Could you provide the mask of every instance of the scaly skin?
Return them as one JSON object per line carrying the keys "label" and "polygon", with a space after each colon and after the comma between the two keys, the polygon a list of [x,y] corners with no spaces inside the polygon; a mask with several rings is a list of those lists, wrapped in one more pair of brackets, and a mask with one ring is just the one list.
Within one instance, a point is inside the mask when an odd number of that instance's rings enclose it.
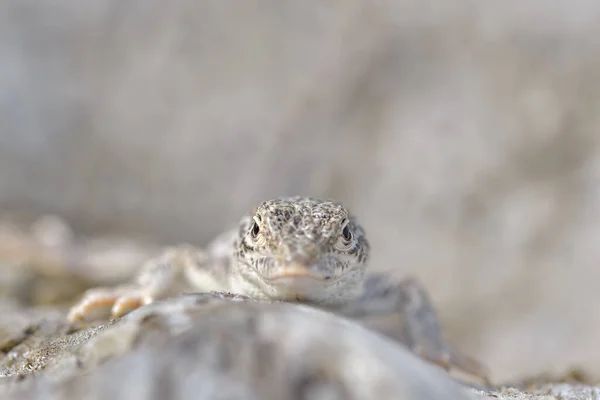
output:
{"label": "scaly skin", "polygon": [[425,291],[415,279],[407,279],[397,282],[387,276],[378,275],[366,276],[370,248],[364,231],[356,219],[339,202],[319,200],[307,197],[292,197],[270,200],[262,203],[251,213],[242,218],[237,229],[225,233],[215,239],[206,249],[200,250],[188,245],[169,249],[157,257],[146,262],[133,283],[111,288],[97,288],[86,292],[81,301],[72,307],[68,317],[73,322],[85,318],[94,309],[104,306],[112,306],[112,318],[120,317],[130,310],[163,298],[187,291],[224,291],[259,299],[308,303],[349,317],[360,318],[397,313],[405,314],[400,340],[423,358],[447,368],[454,366],[481,377],[486,377],[485,367],[453,350],[443,339],[436,315]]}

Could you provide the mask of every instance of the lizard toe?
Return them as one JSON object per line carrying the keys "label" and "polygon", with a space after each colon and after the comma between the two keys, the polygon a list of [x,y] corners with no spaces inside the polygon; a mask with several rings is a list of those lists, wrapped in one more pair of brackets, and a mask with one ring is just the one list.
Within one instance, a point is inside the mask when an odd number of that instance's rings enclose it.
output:
{"label": "lizard toe", "polygon": [[118,318],[122,316],[135,309],[152,302],[152,298],[145,294],[130,294],[119,297],[114,304],[111,310],[111,316],[114,318]]}
{"label": "lizard toe", "polygon": [[425,348],[420,346],[413,347],[413,352],[421,358],[435,364],[448,371],[452,369],[457,369],[482,379],[487,383],[489,374],[486,368],[479,362],[465,355],[460,353],[448,346],[442,349],[434,350]]}
{"label": "lizard toe", "polygon": [[141,290],[139,286],[135,285],[124,285],[119,287],[109,288],[96,288],[86,291],[80,301],[75,304],[69,311],[67,318],[71,323],[79,322],[87,319],[98,311],[110,308],[110,315],[114,318],[119,317],[136,308],[149,303],[153,300],[146,291]]}
{"label": "lizard toe", "polygon": [[70,322],[76,322],[84,320],[96,309],[111,306],[114,304],[118,296],[108,290],[98,289],[94,289],[85,293],[82,299],[72,307],[69,311],[67,318]]}

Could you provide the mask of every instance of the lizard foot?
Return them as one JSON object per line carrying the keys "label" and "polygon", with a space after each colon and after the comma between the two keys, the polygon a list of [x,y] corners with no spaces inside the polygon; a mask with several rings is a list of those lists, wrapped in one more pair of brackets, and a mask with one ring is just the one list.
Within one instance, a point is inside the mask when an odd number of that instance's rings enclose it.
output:
{"label": "lizard foot", "polygon": [[132,310],[152,302],[153,298],[149,295],[147,291],[136,285],[124,285],[111,288],[97,288],[89,290],[83,295],[82,299],[71,308],[67,317],[71,323],[86,319],[90,314],[98,309],[105,307],[111,307],[110,314],[112,318],[117,318],[122,316]]}
{"label": "lizard foot", "polygon": [[[385,275],[374,275],[365,282],[365,290],[363,296],[354,304],[354,308],[348,308],[344,311],[353,315],[365,316],[386,315],[390,316],[391,327],[384,327],[383,331],[389,336],[401,342],[423,359],[438,365],[448,370],[457,369],[472,375],[488,382],[488,371],[484,366],[475,360],[462,354],[449,345],[445,339],[438,320],[437,314],[426,291],[415,278],[407,278],[399,282],[390,281]],[[400,323],[395,320],[399,312],[402,316]]]}
{"label": "lizard foot", "polygon": [[411,350],[419,357],[427,361],[435,364],[443,368],[448,371],[452,369],[458,369],[474,376],[478,377],[487,383],[489,382],[489,372],[486,367],[476,360],[459,352],[446,344],[436,343],[436,346],[432,346],[421,343],[416,343],[411,346]]}
{"label": "lizard foot", "polygon": [[457,369],[480,378],[486,382],[489,381],[489,374],[486,367],[477,361],[463,354],[448,344],[444,337],[434,309],[424,288],[414,278],[407,278],[400,285],[400,290],[406,303],[406,317],[403,333],[404,339],[414,353],[422,358],[440,366],[447,370]]}

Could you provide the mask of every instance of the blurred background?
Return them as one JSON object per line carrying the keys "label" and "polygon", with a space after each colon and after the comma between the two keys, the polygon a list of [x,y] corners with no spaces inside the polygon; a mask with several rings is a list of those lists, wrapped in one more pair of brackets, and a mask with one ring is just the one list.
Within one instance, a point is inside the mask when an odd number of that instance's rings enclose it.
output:
{"label": "blurred background", "polygon": [[[0,209],[3,223],[0,235],[0,297],[35,304],[22,290],[55,290],[76,296],[80,287],[55,278],[65,272],[86,287],[133,273],[145,250],[184,241],[203,246],[217,233],[237,223],[239,216],[266,198],[297,194],[340,199],[360,217],[372,241],[372,269],[421,278],[438,308],[449,339],[489,366],[493,380],[516,379],[547,372],[560,374],[577,367],[599,380],[600,275],[600,3],[592,0],[468,1],[437,2],[410,0],[385,1],[261,0],[246,2],[176,0],[168,2],[153,0],[0,0]],[[90,239],[119,236],[118,246]],[[75,247],[69,228],[76,237],[91,238]],[[117,247],[122,255],[110,258]]]}

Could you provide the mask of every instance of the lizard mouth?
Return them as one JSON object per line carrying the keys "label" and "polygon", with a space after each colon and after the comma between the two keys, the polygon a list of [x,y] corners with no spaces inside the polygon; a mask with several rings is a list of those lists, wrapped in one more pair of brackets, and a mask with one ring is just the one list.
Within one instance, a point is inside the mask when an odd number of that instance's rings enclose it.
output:
{"label": "lizard mouth", "polygon": [[272,270],[268,276],[263,278],[273,296],[281,300],[318,303],[329,297],[331,293],[331,288],[339,278],[335,276],[321,263],[296,263],[292,262],[279,264]]}
{"label": "lizard mouth", "polygon": [[330,282],[332,277],[318,272],[309,266],[294,264],[291,265],[287,265],[279,269],[268,278],[268,280],[274,283],[288,284],[296,282],[300,283],[301,282]]}

